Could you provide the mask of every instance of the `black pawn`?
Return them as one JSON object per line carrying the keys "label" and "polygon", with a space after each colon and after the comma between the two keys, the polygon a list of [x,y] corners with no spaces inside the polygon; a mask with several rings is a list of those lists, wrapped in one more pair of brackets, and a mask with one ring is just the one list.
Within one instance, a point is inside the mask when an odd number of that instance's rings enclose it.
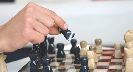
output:
{"label": "black pawn", "polygon": [[29,55],[30,61],[31,59],[30,66],[30,72],[37,72],[38,70],[37,64],[36,63],[37,55],[36,55],[31,52]]}
{"label": "black pawn", "polygon": [[33,49],[32,49],[35,53],[37,56],[37,61],[36,59],[37,63],[37,66],[40,68],[42,66],[41,55],[40,45],[38,44],[33,44]]}
{"label": "black pawn", "polygon": [[71,42],[72,48],[71,46],[70,54],[74,54],[74,48],[78,47],[76,46],[77,42],[77,40],[76,39],[72,39]]}
{"label": "black pawn", "polygon": [[65,58],[64,45],[63,43],[58,43],[57,46],[58,50],[57,54],[57,58]]}
{"label": "black pawn", "polygon": [[53,72],[52,68],[50,67],[51,59],[50,57],[46,56],[42,58],[43,69],[42,72]]}
{"label": "black pawn", "polygon": [[88,62],[88,58],[86,57],[81,57],[80,59],[81,63],[81,67],[79,72],[89,72]]}
{"label": "black pawn", "polygon": [[48,49],[48,54],[55,54],[55,48],[54,41],[54,37],[48,37],[49,46]]}
{"label": "black pawn", "polygon": [[75,50],[74,51],[75,59],[74,64],[80,64],[80,53],[79,55],[80,51],[80,49],[81,48],[77,47],[73,49]]}

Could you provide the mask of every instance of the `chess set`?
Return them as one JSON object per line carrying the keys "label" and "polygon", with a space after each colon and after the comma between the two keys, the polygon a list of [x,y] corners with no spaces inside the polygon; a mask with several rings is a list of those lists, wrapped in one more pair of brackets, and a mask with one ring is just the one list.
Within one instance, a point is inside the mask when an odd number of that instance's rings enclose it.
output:
{"label": "chess set", "polygon": [[[54,37],[49,37],[45,39],[43,43],[38,44],[34,44],[31,52],[29,55],[31,61],[30,61],[17,72],[133,72],[129,69],[125,69],[126,62],[127,58],[126,54],[124,54],[124,52],[125,48],[124,48],[121,47],[121,43],[118,42],[114,43],[114,48],[110,50],[108,49],[106,50],[102,49],[102,40],[99,38],[95,39],[95,46],[91,45],[90,44],[88,51],[87,48],[87,42],[83,40],[83,41],[80,42],[80,46],[77,46],[77,40],[75,39],[71,39],[68,37],[70,36],[73,37],[70,32],[72,31],[69,31],[69,36],[66,36],[64,32],[63,34],[65,38],[70,40],[71,44],[71,49],[69,50],[63,50],[64,48],[64,44],[62,43],[58,43],[55,47],[54,42]],[[132,42],[128,40],[130,39],[129,36],[131,34],[127,34],[131,31],[129,29],[124,36],[125,40],[130,42]],[[128,46],[131,47],[131,43],[126,43],[128,44],[124,46]],[[44,52],[39,52],[39,48],[42,51]],[[41,55],[37,54],[38,52],[42,54]],[[130,68],[132,67],[127,66]],[[48,42],[45,41],[48,40]],[[67,32],[66,30],[65,32]],[[48,44],[50,45],[47,45]],[[40,56],[37,56],[38,55]]]}
{"label": "chess set", "polygon": [[133,67],[132,69],[133,63],[133,31],[131,30],[126,30],[128,31],[124,34],[125,46],[124,48],[121,47],[121,43],[118,42],[114,43],[114,48],[110,49],[103,49],[102,46],[102,40],[99,38],[95,39],[95,45],[90,45],[87,49],[87,42],[84,40],[80,41],[80,46],[77,46],[77,40],[75,39],[71,39],[73,38],[75,34],[69,30],[61,30],[59,27],[59,31],[63,34],[66,39],[70,41],[71,45],[71,49],[69,50],[64,50],[64,46],[66,46],[62,43],[56,43],[58,44],[54,45],[54,37],[48,37],[46,36],[44,41],[41,43],[37,44],[33,44],[33,46],[31,51],[29,54],[30,61],[21,68],[18,72],[133,72]]}

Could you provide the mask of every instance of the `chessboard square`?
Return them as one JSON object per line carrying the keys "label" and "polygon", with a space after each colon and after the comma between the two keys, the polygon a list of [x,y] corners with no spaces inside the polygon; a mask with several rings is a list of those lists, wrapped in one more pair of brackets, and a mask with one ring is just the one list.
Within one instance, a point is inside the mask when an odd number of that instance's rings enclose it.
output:
{"label": "chessboard square", "polygon": [[122,62],[110,62],[109,66],[110,65],[122,65]]}
{"label": "chessboard square", "polygon": [[112,51],[103,51],[102,54],[113,54],[115,52],[111,50]]}
{"label": "chessboard square", "polygon": [[109,66],[109,62],[99,62],[98,61],[97,66]]}
{"label": "chessboard square", "polygon": [[68,69],[80,69],[82,67],[80,66],[72,66]]}
{"label": "chessboard square", "polygon": [[72,65],[72,62],[61,62],[60,65]]}
{"label": "chessboard square", "polygon": [[108,71],[106,72],[122,72],[122,69],[108,69]]}
{"label": "chessboard square", "polygon": [[51,61],[50,66],[59,66],[60,64],[60,62],[52,62]]}
{"label": "chessboard square", "polygon": [[111,62],[122,62],[124,60],[122,59],[111,59]]}
{"label": "chessboard square", "polygon": [[109,70],[107,69],[96,69],[92,72],[107,72]]}
{"label": "chessboard square", "polygon": [[108,69],[110,67],[108,66],[97,66],[97,69]]}
{"label": "chessboard square", "polygon": [[122,65],[112,65],[108,67],[110,68],[108,69],[122,69]]}
{"label": "chessboard square", "polygon": [[67,66],[63,65],[61,65],[56,68],[58,69],[64,69],[62,70],[67,69],[69,69],[71,67],[68,65],[69,66],[65,65]]}
{"label": "chessboard square", "polygon": [[81,70],[79,69],[70,69],[66,72],[79,72]]}
{"label": "chessboard square", "polygon": [[57,55],[55,54],[48,54],[49,57],[55,57]]}
{"label": "chessboard square", "polygon": [[101,56],[100,59],[111,59],[111,56]]}
{"label": "chessboard square", "polygon": [[75,60],[73,59],[65,59],[61,62],[73,62]]}
{"label": "chessboard square", "polygon": [[112,60],[110,59],[101,59],[97,62],[110,62]]}

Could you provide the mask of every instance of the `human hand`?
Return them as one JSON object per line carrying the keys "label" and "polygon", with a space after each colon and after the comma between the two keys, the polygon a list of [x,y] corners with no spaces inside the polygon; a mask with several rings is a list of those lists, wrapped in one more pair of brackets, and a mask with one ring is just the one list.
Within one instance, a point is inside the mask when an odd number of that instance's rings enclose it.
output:
{"label": "human hand", "polygon": [[58,27],[63,28],[61,29],[66,30],[67,28],[67,26],[64,20],[60,17],[54,12],[50,10],[40,6],[34,3],[30,2],[10,20],[6,23],[0,27],[0,53],[7,52],[12,52],[23,47],[29,43],[27,42],[30,42],[34,44],[43,42],[45,36],[49,34],[55,34],[53,35],[59,34]]}

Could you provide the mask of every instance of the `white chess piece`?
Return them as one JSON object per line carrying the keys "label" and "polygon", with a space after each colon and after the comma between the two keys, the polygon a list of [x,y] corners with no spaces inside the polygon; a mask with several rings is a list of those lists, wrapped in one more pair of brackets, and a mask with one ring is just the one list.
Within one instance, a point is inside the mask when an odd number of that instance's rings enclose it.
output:
{"label": "white chess piece", "polygon": [[95,60],[94,52],[92,51],[87,51],[88,63],[89,70],[90,69],[95,69],[96,68],[96,64],[94,58]]}
{"label": "white chess piece", "polygon": [[124,49],[124,54],[126,55],[125,60],[125,70],[124,68],[125,72],[133,72],[133,67],[132,69],[133,65],[133,42],[127,42],[126,46],[128,47]]}
{"label": "white chess piece", "polygon": [[1,54],[0,55],[0,72],[8,72],[7,66],[5,62],[6,56],[7,55]]}
{"label": "white chess piece", "polygon": [[80,52],[80,56],[86,56],[87,48],[86,50],[87,44],[87,42],[83,40],[83,41],[80,42],[80,46],[81,48]]}
{"label": "white chess piece", "polygon": [[91,46],[90,44],[89,49],[89,50],[94,52],[95,60],[95,62],[98,62],[98,57],[96,53],[96,49],[95,46]]}
{"label": "white chess piece", "polygon": [[115,51],[114,54],[115,59],[116,58],[122,58],[121,47],[121,43],[117,42],[114,44]]}
{"label": "white chess piece", "polygon": [[96,39],[95,39],[96,51],[96,53],[100,53],[101,55],[102,51],[102,40],[98,38]]}

